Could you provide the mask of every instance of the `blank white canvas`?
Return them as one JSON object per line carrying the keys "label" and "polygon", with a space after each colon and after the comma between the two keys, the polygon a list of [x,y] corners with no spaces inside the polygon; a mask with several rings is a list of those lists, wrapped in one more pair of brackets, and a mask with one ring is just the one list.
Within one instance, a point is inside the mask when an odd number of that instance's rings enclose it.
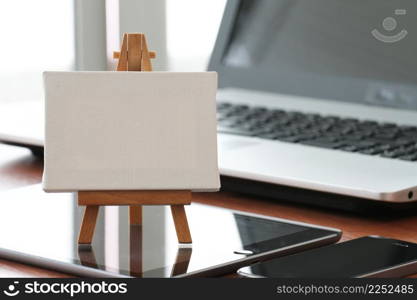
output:
{"label": "blank white canvas", "polygon": [[154,72],[45,72],[44,77],[46,104],[45,159],[43,183],[45,191],[116,190],[175,190],[216,191],[220,186],[217,159],[216,118],[216,108],[217,74],[213,72],[189,73]]}

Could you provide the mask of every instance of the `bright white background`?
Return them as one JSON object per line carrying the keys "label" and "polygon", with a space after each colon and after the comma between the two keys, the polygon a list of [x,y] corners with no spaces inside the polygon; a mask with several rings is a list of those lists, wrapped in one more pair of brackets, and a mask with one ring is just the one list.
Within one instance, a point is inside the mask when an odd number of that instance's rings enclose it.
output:
{"label": "bright white background", "polygon": [[72,69],[74,62],[74,27],[73,0],[1,0],[0,5],[0,81],[0,101],[30,100],[43,98],[42,85],[42,70],[67,70]]}
{"label": "bright white background", "polygon": [[225,0],[166,0],[167,18],[167,43],[169,67],[171,70],[186,71],[195,71],[205,70],[214,45],[226,2]]}
{"label": "bright white background", "polygon": [[[1,42],[0,53],[1,60],[0,69],[0,102],[26,100],[43,100],[42,72],[46,70],[73,70],[75,65],[74,8],[74,0],[0,0],[0,38]],[[162,7],[160,14],[161,18],[151,18],[144,20],[149,23],[159,22],[162,24],[145,24],[149,26],[166,26],[166,44],[164,49],[160,49],[160,54],[167,58],[159,68],[160,70],[183,71],[202,71],[206,69],[214,44],[225,6],[226,0],[166,0],[165,12]],[[146,15],[146,11],[135,11],[128,15],[132,18],[140,18]],[[152,5],[150,1],[142,1],[140,7],[146,10],[145,5]],[[111,52],[117,49],[107,49]]]}

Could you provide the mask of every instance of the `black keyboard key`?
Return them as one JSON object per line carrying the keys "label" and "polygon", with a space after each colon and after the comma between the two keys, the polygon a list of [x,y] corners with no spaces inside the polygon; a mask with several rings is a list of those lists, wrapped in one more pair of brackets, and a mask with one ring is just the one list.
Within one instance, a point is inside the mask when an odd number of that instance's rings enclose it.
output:
{"label": "black keyboard key", "polygon": [[383,123],[379,125],[383,128],[396,128],[397,126],[396,124],[392,123]]}
{"label": "black keyboard key", "polygon": [[239,128],[237,129],[252,131],[250,130],[254,130],[257,126],[258,127],[256,123],[254,122],[245,122],[247,123],[242,123],[235,127]]}
{"label": "black keyboard key", "polygon": [[319,136],[313,140],[319,143],[321,142],[326,143],[330,143],[339,142],[341,141],[340,137],[328,135],[327,134],[323,136]]}
{"label": "black keyboard key", "polygon": [[383,151],[386,151],[391,150],[396,148],[396,146],[391,144],[379,144],[379,148]]}
{"label": "black keyboard key", "polygon": [[338,149],[341,150],[349,152],[356,152],[360,150],[356,147],[351,145],[345,145],[347,146],[343,146]]}
{"label": "black keyboard key", "polygon": [[368,120],[360,122],[360,126],[361,125],[368,127],[374,127],[378,126],[378,123],[374,121],[366,121]]}
{"label": "black keyboard key", "polygon": [[347,135],[343,136],[343,139],[347,142],[353,143],[355,142],[362,141],[366,139],[367,138],[362,135],[358,134],[349,134],[351,135]]}
{"label": "black keyboard key", "polygon": [[346,135],[351,134],[355,132],[354,128],[350,127],[343,127],[345,128],[341,128],[338,130],[341,135]]}
{"label": "black keyboard key", "polygon": [[332,124],[328,124],[324,123],[319,126],[318,127],[319,130],[323,132],[329,132],[333,127],[333,125]]}
{"label": "black keyboard key", "polygon": [[232,107],[232,104],[225,102],[220,102],[222,103],[218,103],[217,106],[217,110],[221,110],[226,109]]}
{"label": "black keyboard key", "polygon": [[356,134],[360,135],[360,137],[361,135],[363,139],[367,139],[374,136],[376,134],[372,131],[368,131],[370,130],[366,131],[356,131]]}
{"label": "black keyboard key", "polygon": [[304,116],[306,120],[311,122],[315,122],[321,119],[321,116],[317,114],[314,114],[308,113],[304,115]]}
{"label": "black keyboard key", "polygon": [[408,161],[417,161],[417,155],[404,155],[406,156],[402,156],[398,157],[398,159]]}
{"label": "black keyboard key", "polygon": [[391,134],[388,133],[384,134],[375,134],[373,137],[376,139],[382,140],[386,140],[390,141],[391,140],[395,140],[397,138],[397,134]]}
{"label": "black keyboard key", "polygon": [[402,148],[398,148],[391,151],[395,153],[399,156],[406,156],[410,154],[413,154],[414,151],[409,151],[411,150],[406,147],[400,147]]}
{"label": "black keyboard key", "polygon": [[238,121],[232,118],[228,118],[226,119],[222,119],[222,120],[218,122],[218,125],[222,127],[229,127],[231,128],[236,126],[238,122],[236,122]]}
{"label": "black keyboard key", "polygon": [[264,139],[277,140],[279,136],[277,134],[273,133],[261,133],[257,135],[257,137],[264,138]]}
{"label": "black keyboard key", "polygon": [[416,140],[407,139],[401,138],[403,139],[397,139],[392,142],[394,145],[399,147],[402,146],[407,146],[415,144]]}
{"label": "black keyboard key", "polygon": [[312,136],[309,134],[301,134],[303,133],[294,135],[294,137],[298,138],[300,142],[302,141],[306,141],[311,140],[317,137]]}
{"label": "black keyboard key", "polygon": [[255,134],[251,131],[238,128],[225,127],[219,126],[218,128],[218,132],[228,134],[240,135],[245,136],[252,136]]}
{"label": "black keyboard key", "polygon": [[384,152],[385,151],[379,148],[367,148],[369,149],[364,149],[359,151],[360,153],[370,155],[376,155],[380,154]]}
{"label": "black keyboard key", "polygon": [[394,151],[386,151],[382,153],[381,156],[387,158],[396,158],[400,156],[400,154]]}
{"label": "black keyboard key", "polygon": [[286,142],[297,143],[300,141],[301,141],[301,139],[295,136],[290,136],[288,137],[279,137],[278,140]]}
{"label": "black keyboard key", "polygon": [[245,105],[237,105],[235,106],[234,107],[234,108],[236,112],[240,112],[244,111],[249,110],[249,106]]}
{"label": "black keyboard key", "polygon": [[368,149],[372,147],[376,146],[376,143],[369,141],[364,140],[362,141],[351,141],[349,144],[354,146],[358,148],[357,149],[361,150],[362,149]]}

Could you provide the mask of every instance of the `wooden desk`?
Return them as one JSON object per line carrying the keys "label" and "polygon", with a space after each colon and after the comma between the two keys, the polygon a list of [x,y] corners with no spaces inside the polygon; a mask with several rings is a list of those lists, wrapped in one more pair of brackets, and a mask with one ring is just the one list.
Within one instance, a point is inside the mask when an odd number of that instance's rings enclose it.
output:
{"label": "wooden desk", "polygon": [[[379,235],[406,240],[417,243],[417,215],[412,217],[403,217],[388,219],[381,219],[359,216],[348,213],[290,204],[231,193],[222,192],[218,193],[197,194],[193,197],[193,201],[224,207],[294,220],[343,229],[342,241],[368,235]],[[28,150],[10,146],[0,145],[0,191],[13,188],[20,187],[41,182],[43,162],[31,156]],[[7,261],[0,260],[0,277],[68,277],[68,275]]]}

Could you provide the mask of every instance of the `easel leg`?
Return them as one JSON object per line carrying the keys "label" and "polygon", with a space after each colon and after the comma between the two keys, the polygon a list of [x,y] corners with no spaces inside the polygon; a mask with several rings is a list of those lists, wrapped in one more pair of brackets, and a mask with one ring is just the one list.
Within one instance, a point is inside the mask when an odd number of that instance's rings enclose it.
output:
{"label": "easel leg", "polygon": [[136,277],[142,277],[142,254],[143,250],[142,241],[142,226],[134,225],[130,225],[129,236],[130,234],[130,239],[129,243],[130,249],[129,256],[130,254],[130,275]]}
{"label": "easel leg", "polygon": [[192,243],[191,235],[190,232],[186,215],[184,207],[184,205],[171,205],[171,211],[173,218],[177,235],[179,243]]}
{"label": "easel leg", "polygon": [[177,254],[176,259],[171,272],[171,277],[173,277],[179,275],[184,274],[187,272],[191,257],[192,253],[192,248],[179,248]]}
{"label": "easel leg", "polygon": [[82,265],[91,267],[96,268],[98,268],[98,265],[95,256],[93,248],[91,246],[85,247],[87,246],[82,246],[78,248],[78,256],[80,261]]}
{"label": "easel leg", "polygon": [[86,206],[79,235],[78,242],[80,244],[91,244],[93,237],[97,218],[99,210],[99,206],[94,205],[96,206]]}
{"label": "easel leg", "polygon": [[129,209],[130,226],[131,225],[142,225],[142,206],[130,206]]}

